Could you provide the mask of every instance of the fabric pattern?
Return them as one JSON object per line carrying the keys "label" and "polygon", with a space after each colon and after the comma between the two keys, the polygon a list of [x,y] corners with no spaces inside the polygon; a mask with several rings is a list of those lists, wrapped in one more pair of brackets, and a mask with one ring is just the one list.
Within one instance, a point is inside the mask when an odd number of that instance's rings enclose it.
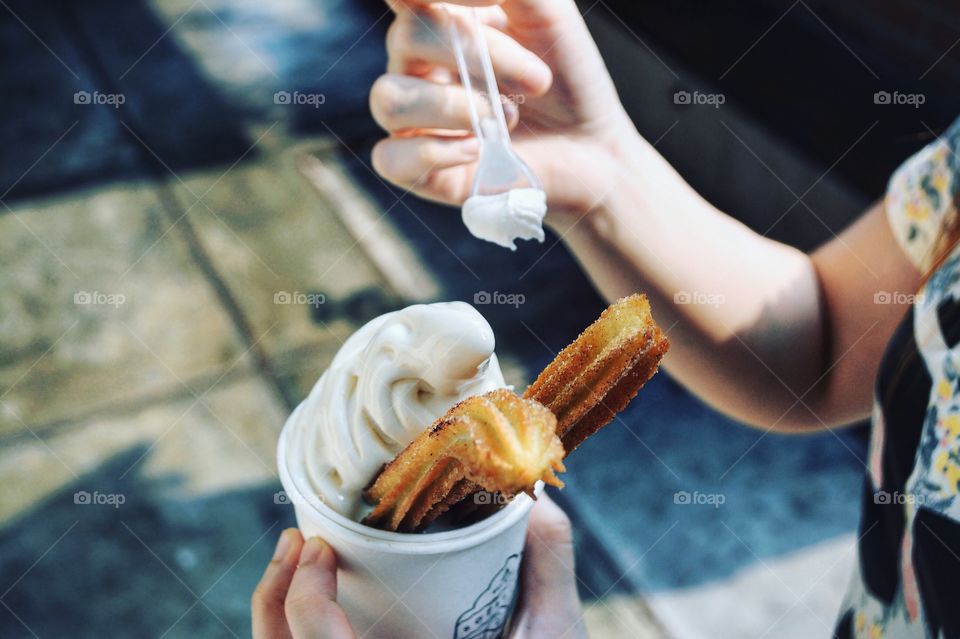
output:
{"label": "fabric pattern", "polygon": [[[834,634],[835,638],[894,639],[960,637],[960,396],[960,249],[954,248],[917,294],[909,313],[892,338],[878,374],[859,538],[859,561]],[[943,136],[906,161],[891,178],[885,204],[891,228],[909,260],[923,272],[931,267],[946,217],[954,214],[960,184],[960,120]]]}

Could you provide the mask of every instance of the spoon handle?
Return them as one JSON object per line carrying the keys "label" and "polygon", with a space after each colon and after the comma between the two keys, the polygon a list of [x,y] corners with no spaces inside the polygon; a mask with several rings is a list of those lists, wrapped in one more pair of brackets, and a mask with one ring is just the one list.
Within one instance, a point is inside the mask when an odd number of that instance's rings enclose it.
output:
{"label": "spoon handle", "polygon": [[[474,82],[465,53],[462,34],[452,13],[447,8],[450,36],[461,82],[468,95],[468,108],[472,126],[476,137],[481,140],[493,137],[508,142],[510,138],[502,102],[481,20],[476,9],[470,9],[477,55],[480,69],[478,76],[482,79],[484,91],[474,91]],[[493,118],[481,118],[477,103],[477,99],[485,99],[489,106],[489,113],[493,114]]]}
{"label": "spoon handle", "polygon": [[451,12],[445,6],[448,16],[448,23],[458,70],[461,79],[461,83],[466,91],[469,113],[475,136],[482,141],[484,137],[484,133],[481,123],[477,106],[475,101],[476,95],[473,90],[472,81],[465,55],[461,35],[455,19]]}
{"label": "spoon handle", "polygon": [[509,131],[507,125],[501,97],[495,76],[487,42],[483,30],[483,26],[477,11],[475,7],[471,11],[475,38],[486,88],[488,102],[496,119],[498,133],[503,140],[509,140]]}

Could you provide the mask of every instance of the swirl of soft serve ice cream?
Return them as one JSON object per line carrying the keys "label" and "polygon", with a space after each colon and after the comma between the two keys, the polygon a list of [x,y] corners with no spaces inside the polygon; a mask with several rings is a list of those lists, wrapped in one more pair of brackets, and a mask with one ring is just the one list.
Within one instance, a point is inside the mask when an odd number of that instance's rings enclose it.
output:
{"label": "swirl of soft serve ice cream", "polygon": [[488,323],[471,305],[461,302],[415,305],[380,316],[360,328],[342,347],[302,404],[287,441],[289,466],[302,490],[310,492],[341,514],[358,520],[362,514],[361,494],[380,469],[447,410],[462,399],[506,386],[494,350],[494,334]]}

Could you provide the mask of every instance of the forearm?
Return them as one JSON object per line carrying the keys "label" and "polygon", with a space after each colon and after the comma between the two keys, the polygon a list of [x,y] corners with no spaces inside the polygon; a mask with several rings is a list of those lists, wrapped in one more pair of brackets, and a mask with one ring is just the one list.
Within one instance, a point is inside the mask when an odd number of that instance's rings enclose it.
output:
{"label": "forearm", "polygon": [[602,205],[578,222],[558,222],[559,230],[604,296],[612,299],[639,290],[649,295],[655,315],[670,337],[673,345],[664,365],[676,379],[710,404],[747,423],[785,430],[808,428],[819,423],[806,407],[813,397],[805,397],[825,369],[826,341],[817,272],[811,259],[801,252],[760,236],[704,201],[652,147],[638,137],[621,148],[623,174]]}

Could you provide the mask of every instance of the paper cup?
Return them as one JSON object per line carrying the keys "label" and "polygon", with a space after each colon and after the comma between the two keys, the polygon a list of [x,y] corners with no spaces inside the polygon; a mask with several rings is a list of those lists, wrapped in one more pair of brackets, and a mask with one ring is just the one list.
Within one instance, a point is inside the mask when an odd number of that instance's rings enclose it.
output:
{"label": "paper cup", "polygon": [[287,497],[294,506],[298,525],[304,537],[320,536],[334,548],[338,557],[338,602],[345,610],[358,636],[368,639],[382,638],[429,637],[460,639],[490,639],[501,636],[515,605],[520,564],[529,516],[534,501],[525,494],[519,495],[503,509],[481,521],[460,529],[426,534],[408,534],[383,531],[365,526],[338,513],[324,503],[306,487],[298,485],[288,468],[287,437],[298,415],[299,407],[288,420],[278,444],[278,470]]}

